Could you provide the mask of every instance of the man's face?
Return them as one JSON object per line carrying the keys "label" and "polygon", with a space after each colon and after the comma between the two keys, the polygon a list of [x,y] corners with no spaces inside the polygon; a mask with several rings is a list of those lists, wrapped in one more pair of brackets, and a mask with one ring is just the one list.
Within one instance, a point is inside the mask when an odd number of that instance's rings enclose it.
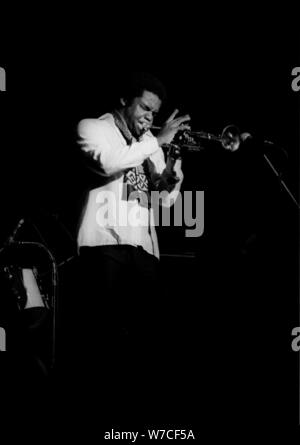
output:
{"label": "man's face", "polygon": [[158,112],[161,105],[161,101],[157,95],[144,89],[142,96],[134,98],[132,102],[125,106],[123,113],[125,119],[128,127],[132,134],[137,138],[139,137],[152,126],[154,117]]}

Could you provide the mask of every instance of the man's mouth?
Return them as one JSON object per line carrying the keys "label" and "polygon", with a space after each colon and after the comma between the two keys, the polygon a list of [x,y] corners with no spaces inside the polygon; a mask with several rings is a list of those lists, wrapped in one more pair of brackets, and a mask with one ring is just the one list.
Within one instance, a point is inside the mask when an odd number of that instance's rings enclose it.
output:
{"label": "man's mouth", "polygon": [[148,131],[151,127],[151,124],[144,122],[138,122],[139,129],[144,132]]}

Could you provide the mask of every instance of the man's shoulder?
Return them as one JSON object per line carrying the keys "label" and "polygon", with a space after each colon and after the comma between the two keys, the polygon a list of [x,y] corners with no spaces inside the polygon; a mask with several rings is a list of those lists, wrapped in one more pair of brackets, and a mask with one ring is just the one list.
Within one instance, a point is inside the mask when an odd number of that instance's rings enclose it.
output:
{"label": "man's shoulder", "polygon": [[115,126],[115,122],[112,113],[105,113],[96,119],[97,122],[98,120],[99,125],[108,126]]}
{"label": "man's shoulder", "polygon": [[114,119],[112,114],[111,113],[107,113],[97,118],[86,118],[81,120],[78,125],[78,131],[80,135],[84,135],[84,134],[93,132],[102,131],[109,131],[115,127]]}

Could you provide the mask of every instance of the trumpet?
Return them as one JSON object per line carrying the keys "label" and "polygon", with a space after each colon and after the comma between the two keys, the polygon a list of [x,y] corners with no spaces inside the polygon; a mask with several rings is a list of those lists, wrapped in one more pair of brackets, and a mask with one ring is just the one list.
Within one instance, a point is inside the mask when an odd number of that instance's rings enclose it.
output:
{"label": "trumpet", "polygon": [[[203,145],[203,141],[206,140],[218,142],[223,146],[223,148],[232,152],[237,150],[239,148],[241,141],[241,134],[239,129],[234,125],[228,125],[222,131],[221,135],[217,135],[207,132],[201,131],[197,131],[185,130],[181,132],[179,131],[175,137],[173,142],[169,145],[178,147],[178,150],[182,148],[188,151],[200,151],[204,149]],[[152,126],[151,130],[159,130],[163,127],[157,126]]]}

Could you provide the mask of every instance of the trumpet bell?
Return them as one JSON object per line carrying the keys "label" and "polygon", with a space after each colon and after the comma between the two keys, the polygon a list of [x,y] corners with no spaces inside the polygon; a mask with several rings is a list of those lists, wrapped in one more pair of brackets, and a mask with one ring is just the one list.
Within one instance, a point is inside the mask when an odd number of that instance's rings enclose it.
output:
{"label": "trumpet bell", "polygon": [[227,125],[229,126],[225,127],[223,131],[220,139],[221,139],[222,146],[227,150],[231,151],[235,151],[239,148],[241,140],[240,134],[240,130],[234,125]]}

